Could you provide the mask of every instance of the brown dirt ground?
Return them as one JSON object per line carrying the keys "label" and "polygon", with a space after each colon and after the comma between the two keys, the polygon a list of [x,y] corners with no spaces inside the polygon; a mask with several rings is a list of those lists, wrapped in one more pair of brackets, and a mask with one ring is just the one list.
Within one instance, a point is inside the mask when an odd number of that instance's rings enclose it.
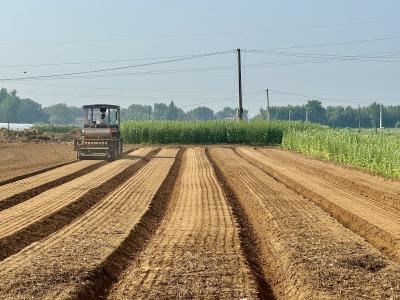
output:
{"label": "brown dirt ground", "polygon": [[49,190],[26,201],[0,212],[0,260],[8,256],[15,253],[31,243],[41,239],[64,226],[89,209],[106,195],[120,184],[128,179],[141,165],[146,157],[154,152],[156,148],[144,148],[132,152],[131,159],[126,158],[112,162],[78,178]]}
{"label": "brown dirt ground", "polygon": [[[16,255],[10,257],[1,263],[0,272],[0,278],[7,278],[6,282],[0,282],[0,298],[21,299],[32,298],[49,299],[77,297],[77,295],[84,285],[91,282],[87,280],[109,258],[111,254],[115,251],[128,236],[132,228],[137,225],[148,208],[155,194],[168,173],[175,159],[178,149],[164,149],[158,154],[146,165],[119,187],[77,220],[53,235],[24,249]],[[80,298],[86,299],[89,294]],[[141,149],[135,154],[140,155]]]}
{"label": "brown dirt ground", "polygon": [[205,148],[189,148],[184,154],[181,171],[176,183],[174,191],[164,219],[150,241],[149,244],[123,275],[121,279],[114,287],[109,297],[111,299],[142,299],[201,298],[236,299],[243,298],[252,299],[257,298],[257,287],[240,246],[238,229],[232,212],[205,153]]}
{"label": "brown dirt ground", "polygon": [[400,180],[389,179],[376,175],[361,171],[352,167],[343,166],[336,163],[308,158],[308,157],[302,154],[288,150],[268,148],[260,148],[257,149],[266,155],[272,155],[290,164],[295,165],[304,170],[311,172],[315,175],[338,184],[363,195],[382,202],[400,210]]}
{"label": "brown dirt ground", "polygon": [[366,197],[357,192],[342,185],[323,178],[313,171],[305,167],[300,167],[287,160],[281,159],[275,154],[269,152],[266,154],[247,147],[241,147],[236,150],[247,159],[290,188],[313,201],[330,213],[347,227],[366,239],[376,247],[396,260],[400,263],[400,223],[399,210],[372,198]]}
{"label": "brown dirt ground", "polygon": [[0,145],[0,182],[11,178],[43,169],[64,163],[70,162],[76,160],[76,155],[73,149],[73,145],[66,143],[6,143],[2,142]]}
{"label": "brown dirt ground", "polygon": [[[100,166],[81,174],[79,164],[72,164],[7,184],[0,185],[0,299],[54,298],[95,299],[108,297],[117,299],[136,298],[271,298],[270,291],[277,299],[396,299],[400,294],[400,220],[397,206],[400,193],[400,184],[354,170],[274,149],[257,149],[240,146],[210,146],[208,150],[191,146],[184,152],[167,145],[152,159],[158,148],[140,149],[120,160]],[[26,173],[23,166],[36,170],[61,163],[54,160],[46,161],[42,152],[49,146],[59,149],[59,157],[68,152],[68,144],[2,143],[0,149],[0,176],[5,172],[9,178]],[[70,181],[58,182],[59,178],[66,178],[77,171],[78,175]],[[1,210],[1,201],[11,204]],[[92,163],[82,162],[84,168]]]}
{"label": "brown dirt ground", "polygon": [[255,235],[262,252],[263,266],[264,271],[277,298],[284,299],[345,299],[368,298],[381,299],[393,297],[400,294],[400,265],[390,260],[359,236],[344,227],[332,217],[315,204],[299,195],[274,179],[263,171],[239,156],[232,149],[214,148],[210,150],[211,156],[223,173],[227,181],[235,192],[254,230]]}

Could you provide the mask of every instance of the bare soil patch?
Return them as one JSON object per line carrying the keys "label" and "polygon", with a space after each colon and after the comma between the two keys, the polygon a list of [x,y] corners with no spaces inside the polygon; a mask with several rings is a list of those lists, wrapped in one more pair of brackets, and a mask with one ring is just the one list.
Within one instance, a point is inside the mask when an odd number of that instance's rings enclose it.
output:
{"label": "bare soil patch", "polygon": [[73,145],[69,143],[10,143],[0,142],[0,183],[11,178],[40,170],[61,164],[71,162],[76,160],[76,155],[73,149]]}

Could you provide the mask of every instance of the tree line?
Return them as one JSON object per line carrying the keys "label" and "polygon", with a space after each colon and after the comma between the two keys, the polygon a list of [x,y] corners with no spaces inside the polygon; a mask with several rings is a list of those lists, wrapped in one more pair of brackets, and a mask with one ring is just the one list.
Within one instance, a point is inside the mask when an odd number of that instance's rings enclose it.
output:
{"label": "tree line", "polygon": [[[274,106],[270,107],[270,119],[283,120],[306,120],[306,114],[309,121],[322,124],[328,125],[332,127],[349,127],[354,128],[358,127],[359,119],[362,127],[366,128],[375,127],[379,120],[380,106],[375,102],[368,106],[361,107],[360,111],[356,108],[349,106],[333,106],[323,107],[321,102],[317,100],[309,100],[307,104],[301,105]],[[81,108],[71,106],[61,103],[45,107],[31,99],[20,98],[15,90],[11,91],[4,88],[0,89],[0,122],[25,123],[80,124],[83,114]],[[177,107],[172,100],[169,104],[161,103],[156,103],[153,105],[147,105],[133,104],[126,108],[121,108],[121,120],[208,120],[235,119],[237,116],[237,108],[225,107],[221,110],[216,112],[209,108],[204,106],[200,106],[187,111]],[[383,127],[400,127],[400,105],[395,106],[387,106],[383,107]],[[254,119],[267,119],[266,109],[261,108]],[[244,118],[248,120],[248,111],[244,110]]]}
{"label": "tree line", "polygon": [[[30,99],[23,99],[18,96],[15,90],[9,92],[4,87],[0,91],[0,123],[39,123],[62,124],[73,124],[80,125],[83,115],[82,109],[74,106],[69,106],[64,103],[60,103],[46,107],[42,107],[42,105]],[[124,120],[201,120],[226,119],[235,119],[237,109],[233,108],[227,107],[220,111],[216,112],[206,106],[201,106],[185,112],[184,110],[178,107],[171,101],[168,105],[164,103],[156,103],[152,106],[146,105],[133,104],[126,108],[121,108],[121,119]],[[248,119],[248,111],[244,110],[244,117]]]}
{"label": "tree line", "polygon": [[[300,105],[274,106],[270,107],[270,119],[283,120],[306,120],[306,115],[310,122],[318,123],[331,126],[332,127],[342,127],[357,128],[359,125],[359,119],[361,127],[366,128],[373,128],[379,126],[380,116],[380,104],[375,102],[367,106],[356,108],[349,106],[333,106],[323,107],[321,102],[317,100],[311,100],[306,103],[308,104]],[[390,106],[382,106],[383,126],[386,127],[400,127],[400,105],[394,105]],[[259,112],[255,117],[257,119],[267,119],[267,109],[261,108]]]}
{"label": "tree line", "polygon": [[[176,106],[172,100],[168,105],[164,103],[156,103],[152,106],[148,105],[133,104],[126,108],[121,108],[121,116],[122,120],[199,120],[204,121],[217,119],[232,119],[236,118],[237,112],[237,108],[225,107],[220,111],[216,112],[206,106],[200,106],[185,112],[183,109]],[[248,111],[244,110],[244,118],[248,120]]]}

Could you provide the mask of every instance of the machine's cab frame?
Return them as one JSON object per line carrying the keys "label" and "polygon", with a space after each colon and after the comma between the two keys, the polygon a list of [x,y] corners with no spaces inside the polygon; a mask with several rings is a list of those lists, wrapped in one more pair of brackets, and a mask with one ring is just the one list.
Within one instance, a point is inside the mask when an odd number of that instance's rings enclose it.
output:
{"label": "machine's cab frame", "polygon": [[[96,104],[92,105],[83,105],[84,115],[84,128],[120,128],[120,107],[116,105],[100,104]],[[99,120],[104,120],[103,124],[100,123]]]}
{"label": "machine's cab frame", "polygon": [[84,122],[81,137],[74,140],[74,150],[77,151],[77,159],[102,159],[113,160],[122,157],[122,140],[119,129],[120,127],[120,107],[116,105],[104,104],[83,105],[84,118]]}

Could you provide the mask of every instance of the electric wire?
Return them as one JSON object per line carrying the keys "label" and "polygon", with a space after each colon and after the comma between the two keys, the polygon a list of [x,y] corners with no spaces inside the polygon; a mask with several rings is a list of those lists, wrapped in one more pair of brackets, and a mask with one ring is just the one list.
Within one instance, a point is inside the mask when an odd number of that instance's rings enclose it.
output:
{"label": "electric wire", "polygon": [[223,54],[230,53],[233,51],[228,49],[228,51],[224,51],[200,54],[179,58],[146,63],[140,64],[123,66],[110,68],[107,68],[91,70],[75,72],[55,74],[46,75],[30,76],[25,77],[7,78],[0,78],[0,81],[10,81],[27,80],[34,79],[53,78],[69,76],[97,73],[112,71],[142,67],[155,65],[175,62],[188,60],[206,57]]}

